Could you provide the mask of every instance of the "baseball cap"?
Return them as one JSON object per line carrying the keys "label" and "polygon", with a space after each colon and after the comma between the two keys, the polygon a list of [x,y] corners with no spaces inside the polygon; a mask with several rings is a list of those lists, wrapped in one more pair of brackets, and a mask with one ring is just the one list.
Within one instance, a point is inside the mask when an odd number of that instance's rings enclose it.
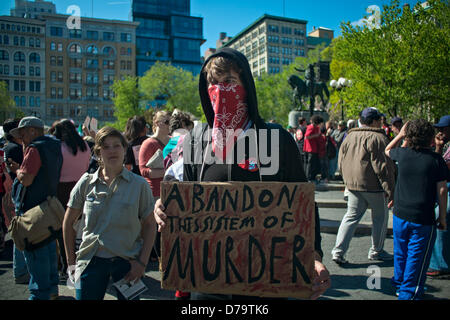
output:
{"label": "baseball cap", "polygon": [[394,124],[396,122],[403,122],[402,118],[398,117],[393,117],[391,120],[391,124]]}
{"label": "baseball cap", "polygon": [[13,136],[17,138],[20,137],[19,134],[21,128],[33,127],[38,128],[44,128],[44,124],[42,120],[38,118],[33,116],[28,116],[30,117],[25,117],[20,120],[18,127],[11,130],[10,133]]}
{"label": "baseball cap", "polygon": [[434,127],[440,127],[438,128],[446,127],[450,126],[450,115],[446,115],[446,116],[441,117],[439,122],[436,124],[434,124]]}
{"label": "baseball cap", "polygon": [[370,118],[373,119],[379,119],[381,116],[381,114],[376,108],[370,107],[366,108],[361,112],[361,117],[365,118],[366,119]]}
{"label": "baseball cap", "polygon": [[346,126],[346,122],[342,120],[338,122],[338,125],[341,126],[345,127]]}

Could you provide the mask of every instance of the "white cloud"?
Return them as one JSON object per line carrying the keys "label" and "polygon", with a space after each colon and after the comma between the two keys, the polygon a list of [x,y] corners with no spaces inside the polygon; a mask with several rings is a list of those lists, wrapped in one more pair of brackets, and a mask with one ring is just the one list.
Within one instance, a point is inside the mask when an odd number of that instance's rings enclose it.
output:
{"label": "white cloud", "polygon": [[381,19],[381,11],[379,6],[375,5],[371,5],[366,9],[366,13],[370,15],[366,18],[362,18],[357,21],[352,22],[351,25],[355,26],[359,26],[361,27],[366,26],[370,28],[370,29],[374,28],[378,28],[380,27]]}

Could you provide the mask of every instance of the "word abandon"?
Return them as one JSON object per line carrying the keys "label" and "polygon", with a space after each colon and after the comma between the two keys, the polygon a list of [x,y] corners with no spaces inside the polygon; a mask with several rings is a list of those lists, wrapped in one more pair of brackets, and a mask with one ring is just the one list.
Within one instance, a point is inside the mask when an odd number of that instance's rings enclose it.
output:
{"label": "word abandon", "polygon": [[249,184],[243,184],[242,188],[232,190],[225,188],[223,184],[210,188],[206,193],[202,184],[197,183],[193,183],[189,197],[183,197],[179,189],[178,184],[173,184],[164,203],[165,208],[170,206],[172,201],[177,204],[180,211],[187,212],[194,214],[201,212],[223,212],[228,209],[243,214],[257,209],[262,210],[275,206],[279,207],[282,204],[286,204],[288,209],[291,209],[298,190],[298,186],[294,186],[292,192],[286,185],[282,186],[278,194],[273,192],[266,183],[262,189],[252,189]]}

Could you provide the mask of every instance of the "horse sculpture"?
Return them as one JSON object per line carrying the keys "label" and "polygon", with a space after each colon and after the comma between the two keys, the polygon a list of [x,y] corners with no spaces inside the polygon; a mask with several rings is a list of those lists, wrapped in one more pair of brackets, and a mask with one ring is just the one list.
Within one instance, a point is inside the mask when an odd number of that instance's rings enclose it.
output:
{"label": "horse sculpture", "polygon": [[295,75],[291,75],[288,79],[288,82],[292,88],[294,92],[293,91],[294,102],[295,106],[299,105],[299,110],[301,110],[303,105],[302,100],[303,97],[314,97],[318,95],[320,97],[324,106],[328,103],[324,99],[324,93],[329,100],[329,92],[327,86],[324,82],[317,82],[313,84],[313,91],[311,96],[311,86],[312,84],[310,79],[305,81]]}

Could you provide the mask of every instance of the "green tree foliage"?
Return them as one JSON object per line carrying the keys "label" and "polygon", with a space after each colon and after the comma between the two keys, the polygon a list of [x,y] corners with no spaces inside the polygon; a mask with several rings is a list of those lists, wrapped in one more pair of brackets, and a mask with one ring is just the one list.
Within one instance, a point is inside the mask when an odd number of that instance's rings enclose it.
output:
{"label": "green tree foliage", "polygon": [[194,77],[192,73],[190,72],[162,62],[156,62],[145,74],[139,81],[139,87],[142,97],[147,100],[152,101],[160,96],[164,96],[167,102],[166,109],[172,111],[176,108],[180,110],[192,113],[196,116],[200,116],[198,107],[200,103],[200,100],[198,92],[198,77]]}
{"label": "green tree foliage", "polygon": [[399,115],[403,117],[421,117],[433,120],[448,112],[450,84],[450,68],[448,67],[450,43],[450,9],[446,0],[429,0],[429,7],[424,8],[418,3],[412,10],[402,9],[398,0],[392,0],[390,5],[383,7],[379,25],[354,26],[349,22],[341,24],[342,37],[333,43],[331,71],[334,80],[342,76],[351,79],[354,85],[340,93],[348,107],[346,115],[355,117],[362,107],[373,106],[392,116]]}
{"label": "green tree foliage", "polygon": [[11,96],[10,96],[6,82],[2,81],[0,81],[0,123],[3,123],[6,119],[10,118],[23,117],[24,115],[22,111],[15,107],[15,103]]}
{"label": "green tree foliage", "polygon": [[118,80],[114,81],[112,88],[114,92],[114,97],[112,98],[114,103],[114,115],[117,120],[115,123],[108,124],[120,130],[124,129],[129,118],[137,115],[141,116],[144,112],[144,109],[140,107],[140,98],[138,84],[138,78],[129,76],[122,80]]}

